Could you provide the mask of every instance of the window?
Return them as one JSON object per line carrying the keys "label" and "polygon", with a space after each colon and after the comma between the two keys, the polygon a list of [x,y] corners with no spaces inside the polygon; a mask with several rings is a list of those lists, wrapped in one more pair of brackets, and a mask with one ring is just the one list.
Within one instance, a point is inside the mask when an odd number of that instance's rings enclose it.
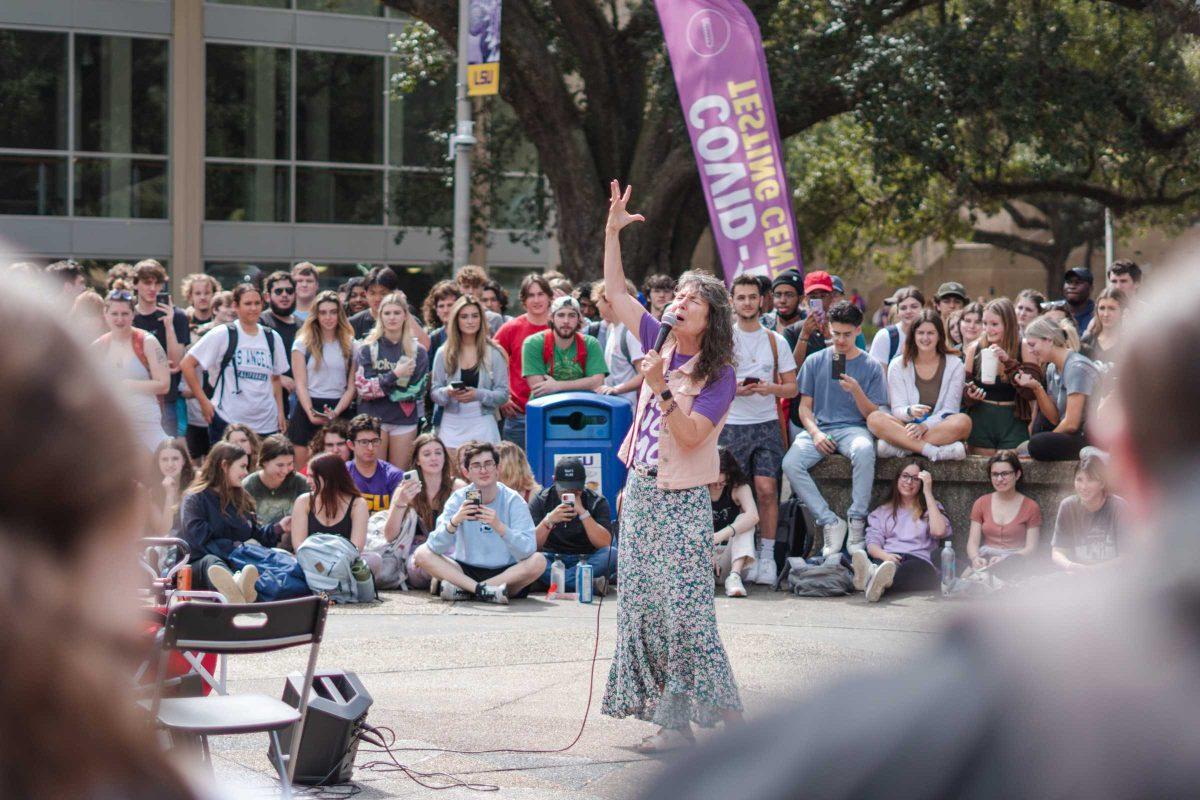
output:
{"label": "window", "polygon": [[91,152],[167,155],[167,93],[168,43],[162,40],[90,35],[75,35],[75,73],[76,149]]}
{"label": "window", "polygon": [[66,34],[4,29],[0,31],[0,110],[0,147],[46,150],[65,150],[68,146],[68,38]]}
{"label": "window", "polygon": [[383,172],[378,170],[346,169],[311,167],[296,167],[296,222],[383,225]]}
{"label": "window", "polygon": [[297,116],[297,160],[303,161],[383,164],[383,64],[382,57],[300,50],[297,54]]}
{"label": "window", "polygon": [[135,218],[167,218],[167,162],[163,160],[151,160],[124,158],[78,158],[75,167],[75,215],[80,216]]}
{"label": "window", "polygon": [[286,160],[290,158],[290,51],[281,48],[208,45],[206,51],[206,155],[213,157]]}
{"label": "window", "polygon": [[54,215],[61,216],[67,214],[67,159],[35,155],[2,155],[0,159],[0,214],[13,215]]}
{"label": "window", "polygon": [[262,222],[288,222],[290,218],[289,195],[289,168],[285,165],[255,164],[230,164],[208,163],[205,169],[205,214],[207,220]]}

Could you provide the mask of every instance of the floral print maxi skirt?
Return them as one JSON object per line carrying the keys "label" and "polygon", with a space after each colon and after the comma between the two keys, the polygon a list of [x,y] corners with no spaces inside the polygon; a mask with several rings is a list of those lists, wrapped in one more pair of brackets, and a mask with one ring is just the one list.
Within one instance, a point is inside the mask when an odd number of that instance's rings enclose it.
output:
{"label": "floral print maxi skirt", "polygon": [[621,515],[618,572],[620,587],[618,606],[617,641],[602,706],[603,714],[620,718],[632,715],[666,728],[680,728],[691,722],[708,728],[720,719],[722,710],[742,710],[738,689],[719,634],[715,616],[712,557],[713,531],[711,501],[706,487],[678,490],[660,490],[652,478],[631,472],[626,488]]}

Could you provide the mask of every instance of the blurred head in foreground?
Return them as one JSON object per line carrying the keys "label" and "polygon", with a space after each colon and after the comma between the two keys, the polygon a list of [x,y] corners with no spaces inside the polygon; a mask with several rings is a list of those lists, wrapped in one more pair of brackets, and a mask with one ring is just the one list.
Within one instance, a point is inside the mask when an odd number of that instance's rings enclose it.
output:
{"label": "blurred head in foreground", "polygon": [[5,562],[0,571],[0,675],[0,795],[15,797],[179,798],[192,796],[166,760],[130,693],[137,664],[150,651],[136,613],[137,568],[136,539],[142,517],[139,466],[146,463],[111,386],[95,370],[80,341],[61,324],[68,314],[48,301],[43,286],[0,275],[0,437],[8,456],[0,465],[0,546]]}

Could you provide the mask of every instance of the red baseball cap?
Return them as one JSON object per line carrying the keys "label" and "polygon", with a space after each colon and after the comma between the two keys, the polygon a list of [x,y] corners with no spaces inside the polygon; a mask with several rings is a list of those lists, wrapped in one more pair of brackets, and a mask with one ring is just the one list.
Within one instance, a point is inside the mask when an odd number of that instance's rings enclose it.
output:
{"label": "red baseball cap", "polygon": [[834,289],[833,283],[830,275],[824,271],[815,271],[807,274],[804,279],[804,293],[807,294],[811,291],[816,290],[824,290],[832,293]]}

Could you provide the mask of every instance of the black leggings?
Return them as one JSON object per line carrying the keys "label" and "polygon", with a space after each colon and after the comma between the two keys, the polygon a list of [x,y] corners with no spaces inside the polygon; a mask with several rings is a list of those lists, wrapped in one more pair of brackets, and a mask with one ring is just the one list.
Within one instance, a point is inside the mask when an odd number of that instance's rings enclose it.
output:
{"label": "black leggings", "polygon": [[1073,434],[1053,432],[1053,427],[1039,411],[1035,419],[1028,447],[1030,456],[1037,461],[1068,461],[1077,460],[1083,447],[1089,444],[1083,429]]}
{"label": "black leggings", "polygon": [[904,592],[925,592],[939,589],[941,581],[939,570],[931,563],[917,556],[909,554],[901,554],[899,563],[890,588],[886,591],[890,594]]}

